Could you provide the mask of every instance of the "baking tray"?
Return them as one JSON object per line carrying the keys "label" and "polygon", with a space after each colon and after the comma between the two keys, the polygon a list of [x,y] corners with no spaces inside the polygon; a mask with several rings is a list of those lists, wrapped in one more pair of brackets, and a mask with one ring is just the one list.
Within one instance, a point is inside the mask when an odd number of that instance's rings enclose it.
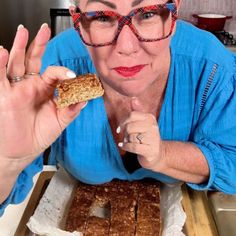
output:
{"label": "baking tray", "polygon": [[[183,197],[182,204],[187,216],[186,222],[183,231],[186,236],[219,236],[215,226],[205,194],[202,192],[195,191],[190,189],[184,185],[182,189]],[[33,215],[36,208],[51,179],[55,173],[55,171],[47,171],[41,173],[39,177],[35,187],[29,200],[29,202],[24,212],[18,227],[16,231],[15,236],[36,236],[27,228],[26,224],[29,220],[29,218]]]}
{"label": "baking tray", "polygon": [[28,203],[25,209],[17,229],[14,236],[30,236],[35,235],[30,231],[26,225],[26,224],[29,220],[29,219],[33,214],[37,206],[47,187],[51,179],[55,173],[55,171],[45,171],[40,174],[34,189],[32,193]]}
{"label": "baking tray", "polygon": [[[53,176],[53,183],[49,180],[53,175],[45,176],[45,174],[40,177],[37,182],[37,186],[35,187],[36,191],[32,193],[28,206],[26,208],[19,226],[16,232],[16,236],[23,235],[27,236],[29,235],[33,235],[27,227],[26,224],[29,220],[32,215],[37,218],[38,217],[43,217],[43,214],[41,214],[41,209],[42,211],[45,206],[47,209],[51,209],[51,207],[56,207],[55,216],[56,217],[55,222],[51,222],[53,227],[55,223],[59,223],[61,228],[63,228],[60,213],[65,214],[64,209],[59,210],[54,204],[50,205],[48,200],[51,197],[56,197],[59,191],[55,191],[55,196],[53,190],[55,184],[58,184],[59,190],[65,183],[68,187],[73,185],[72,180],[71,185],[65,181],[61,182],[61,178],[66,177],[67,180],[67,175],[63,170],[57,172],[55,178]],[[169,204],[169,202],[172,198],[173,202],[177,201],[180,196],[177,191],[179,188],[179,186],[175,186],[171,187],[166,186],[163,192],[163,196],[166,200],[165,204],[166,208]],[[165,214],[167,214],[167,217],[171,217],[169,212],[173,212],[175,209],[174,215],[184,216],[180,214],[180,207],[177,205],[171,209],[174,209],[169,211],[167,207]],[[44,195],[45,190],[44,192],[39,190],[43,187],[45,189],[49,182],[50,186],[50,191],[47,191],[46,195]],[[180,223],[172,219],[171,222],[173,223],[169,227],[167,221],[165,223],[170,229],[168,227],[167,231],[170,231],[172,226],[175,222]],[[65,201],[65,197],[68,193],[67,189],[64,197],[62,197],[62,202]],[[176,191],[176,194],[169,194],[170,191]],[[180,217],[179,221],[186,220],[181,218]],[[34,212],[37,207],[37,213]],[[40,203],[40,207],[38,207],[39,201]],[[45,215],[46,219],[49,215]],[[45,201],[46,206],[43,205]],[[48,219],[50,220],[51,215]],[[69,177],[68,179],[70,181],[71,181]]]}
{"label": "baking tray", "polygon": [[218,231],[220,236],[232,236],[236,235],[236,195],[227,195],[221,192],[209,192],[208,194],[208,198],[209,202]]}

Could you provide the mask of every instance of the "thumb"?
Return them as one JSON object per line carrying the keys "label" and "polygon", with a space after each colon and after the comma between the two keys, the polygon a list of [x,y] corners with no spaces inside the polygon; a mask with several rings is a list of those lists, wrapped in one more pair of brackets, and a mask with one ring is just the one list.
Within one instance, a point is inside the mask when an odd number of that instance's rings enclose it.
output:
{"label": "thumb", "polygon": [[145,112],[145,110],[142,104],[138,98],[136,97],[132,97],[131,100],[131,109],[132,111]]}
{"label": "thumb", "polygon": [[81,111],[87,104],[87,102],[81,102],[79,103],[78,103],[62,109],[58,109],[58,120],[63,131],[78,115],[79,115]]}

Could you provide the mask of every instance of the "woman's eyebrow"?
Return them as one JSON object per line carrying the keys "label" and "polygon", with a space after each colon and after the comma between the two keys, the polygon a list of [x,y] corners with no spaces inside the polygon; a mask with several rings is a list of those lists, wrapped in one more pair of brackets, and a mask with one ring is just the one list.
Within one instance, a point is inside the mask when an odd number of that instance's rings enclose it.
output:
{"label": "woman's eyebrow", "polygon": [[137,6],[138,5],[144,1],[145,0],[134,0],[131,5],[133,7]]}
{"label": "woman's eyebrow", "polygon": [[[103,4],[113,9],[117,9],[116,5],[112,3],[105,0],[88,0],[87,5],[94,2],[98,2]],[[138,5],[144,1],[145,0],[134,0],[131,5],[133,7],[137,6]]]}
{"label": "woman's eyebrow", "polygon": [[117,9],[116,5],[112,3],[105,0],[88,0],[87,5],[94,2],[98,2],[103,4],[113,9]]}

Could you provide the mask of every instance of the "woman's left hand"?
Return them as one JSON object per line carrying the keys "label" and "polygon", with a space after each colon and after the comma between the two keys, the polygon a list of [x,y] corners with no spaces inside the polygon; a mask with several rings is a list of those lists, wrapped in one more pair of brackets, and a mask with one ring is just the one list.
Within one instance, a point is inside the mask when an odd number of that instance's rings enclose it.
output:
{"label": "woman's left hand", "polygon": [[143,168],[149,169],[157,171],[159,169],[158,166],[162,161],[164,157],[163,143],[160,136],[159,129],[156,118],[153,114],[148,113],[140,111],[140,109],[133,109],[128,118],[120,125],[119,131],[124,133],[124,138],[123,142],[117,145],[124,150],[132,153],[136,153],[138,156],[138,160],[140,164]]}

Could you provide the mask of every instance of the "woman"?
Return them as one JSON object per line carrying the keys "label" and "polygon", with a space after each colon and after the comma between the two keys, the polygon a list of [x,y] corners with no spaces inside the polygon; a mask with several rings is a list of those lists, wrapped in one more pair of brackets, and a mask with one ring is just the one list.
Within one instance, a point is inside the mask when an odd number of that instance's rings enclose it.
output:
{"label": "woman", "polygon": [[[70,7],[76,30],[70,29],[50,41],[44,54],[42,67],[41,58],[50,36],[50,31],[47,25],[43,25],[27,52],[25,52],[29,32],[21,25],[18,30],[9,58],[5,49],[0,49],[0,88],[1,92],[0,107],[0,158],[0,191],[1,213],[9,203],[17,203],[23,200],[31,188],[33,175],[42,169],[42,152],[53,143],[51,147],[50,162],[57,161],[79,180],[93,184],[97,184],[109,181],[115,178],[133,180],[149,177],[168,183],[183,181],[193,188],[199,190],[219,190],[229,194],[236,193],[236,120],[236,97],[235,90],[236,68],[236,57],[224,48],[212,35],[182,21],[176,21],[180,0],[171,2],[154,0],[150,1],[80,0],[76,7]],[[105,90],[104,96],[86,103],[80,103],[60,110],[56,108],[53,96],[55,87],[58,81],[75,77],[75,74],[84,74],[89,72],[98,74]]]}

